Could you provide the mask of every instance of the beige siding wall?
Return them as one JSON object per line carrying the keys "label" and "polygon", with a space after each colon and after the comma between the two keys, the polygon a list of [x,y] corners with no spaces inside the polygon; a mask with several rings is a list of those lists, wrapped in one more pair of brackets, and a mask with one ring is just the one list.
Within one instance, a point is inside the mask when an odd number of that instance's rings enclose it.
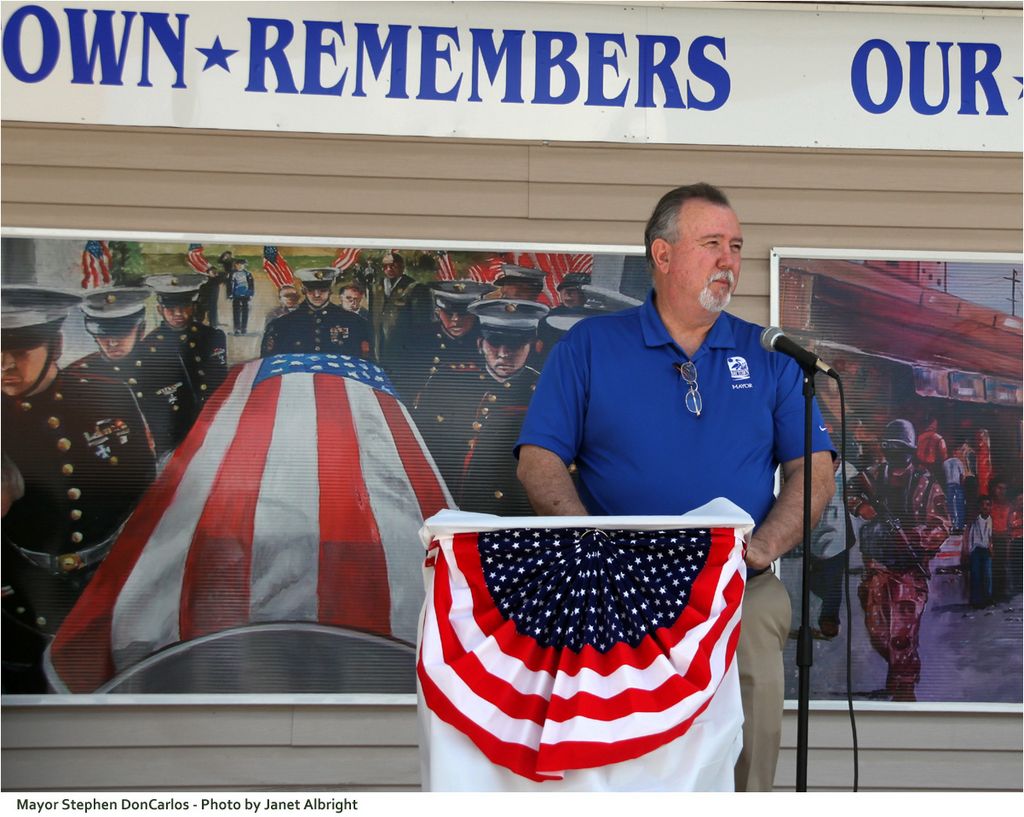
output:
{"label": "beige siding wall", "polygon": [[[223,705],[6,707],[4,711],[2,785],[4,791],[99,790],[418,790],[419,780],[415,705],[370,705],[255,706]],[[1021,784],[1021,717],[1007,714],[910,712],[896,710],[859,712],[860,791],[1019,791]],[[846,711],[811,712],[808,788],[820,791],[851,791],[853,778],[850,727]],[[790,710],[786,715],[776,787],[780,791],[794,790],[796,717]]]}
{"label": "beige siding wall", "polygon": [[[11,227],[235,234],[545,243],[640,244],[644,222],[659,193],[678,184],[705,179],[726,189],[745,229],[744,270],[734,307],[739,316],[764,323],[769,317],[769,250],[775,246],[962,251],[1021,251],[1022,184],[1020,155],[831,151],[457,141],[9,124],[2,125],[2,224]],[[413,706],[115,706],[3,708],[3,789],[81,789],[417,788],[418,779]],[[887,712],[861,714],[862,789],[1021,789],[1021,715]],[[824,712],[812,716],[810,785],[822,789],[849,788],[849,725],[844,713]],[[789,714],[778,783],[792,786],[795,726]]]}

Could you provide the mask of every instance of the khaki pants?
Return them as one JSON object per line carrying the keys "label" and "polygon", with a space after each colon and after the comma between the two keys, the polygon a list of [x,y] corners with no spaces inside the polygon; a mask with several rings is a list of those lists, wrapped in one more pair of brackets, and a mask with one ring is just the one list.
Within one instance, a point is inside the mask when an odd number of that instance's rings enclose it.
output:
{"label": "khaki pants", "polygon": [[775,775],[780,745],[784,695],[783,652],[791,624],[792,611],[788,592],[779,579],[769,571],[750,579],[744,593],[741,632],[737,648],[737,658],[744,718],[742,751],[735,768],[736,791],[771,791]]}

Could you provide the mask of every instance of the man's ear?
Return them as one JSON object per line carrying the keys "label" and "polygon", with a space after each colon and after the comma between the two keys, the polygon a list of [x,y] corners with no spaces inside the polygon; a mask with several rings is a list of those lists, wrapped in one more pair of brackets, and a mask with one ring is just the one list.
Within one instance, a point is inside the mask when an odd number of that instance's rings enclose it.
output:
{"label": "man's ear", "polygon": [[651,249],[652,259],[656,270],[663,272],[667,270],[671,259],[672,245],[663,238],[657,238],[652,242]]}

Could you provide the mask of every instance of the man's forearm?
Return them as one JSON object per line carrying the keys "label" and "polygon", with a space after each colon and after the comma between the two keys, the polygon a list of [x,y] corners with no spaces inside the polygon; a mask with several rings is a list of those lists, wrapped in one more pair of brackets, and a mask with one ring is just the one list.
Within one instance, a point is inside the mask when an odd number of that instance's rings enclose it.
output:
{"label": "man's forearm", "polygon": [[[783,464],[785,479],[779,495],[764,521],[755,530],[748,545],[746,561],[751,568],[763,568],[787,552],[802,540],[803,528],[803,458]],[[811,524],[815,526],[835,490],[834,471],[830,451],[812,453],[811,506]]]}
{"label": "man's forearm", "polygon": [[542,516],[571,515],[589,515],[587,510],[580,499],[567,468],[558,456],[549,450],[534,445],[524,445],[520,448],[517,475],[524,487],[535,513]]}

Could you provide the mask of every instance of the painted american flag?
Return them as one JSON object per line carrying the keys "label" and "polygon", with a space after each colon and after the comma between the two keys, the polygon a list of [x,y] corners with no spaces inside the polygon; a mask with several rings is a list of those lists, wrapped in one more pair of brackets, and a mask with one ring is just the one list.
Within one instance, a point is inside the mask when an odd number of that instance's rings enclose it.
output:
{"label": "painted american flag", "polygon": [[49,651],[47,674],[55,690],[91,693],[163,648],[234,628],[269,622],[289,622],[352,629],[414,645],[423,592],[419,530],[425,518],[454,504],[416,428],[383,371],[368,361],[348,356],[290,354],[234,366],[154,484],[145,493],[111,551],[59,631]]}
{"label": "painted american flag", "polygon": [[437,280],[455,280],[458,276],[453,262],[450,255],[447,251],[442,250],[435,253],[438,271]]}
{"label": "painted american flag", "polygon": [[[427,558],[434,571],[425,612],[417,672],[429,712],[469,740],[488,762],[528,781],[559,781],[569,772],[598,769],[635,759],[683,738],[709,707],[727,674],[734,685],[734,657],[745,577],[742,531],[719,520],[721,527],[590,527],[616,522],[616,518],[503,518],[464,514],[465,522],[450,523],[461,515],[444,513],[427,521],[424,536],[432,536]],[[617,518],[649,526],[649,517]],[[458,757],[465,775],[468,755],[463,748]],[[434,770],[443,768],[443,760],[431,758]],[[733,712],[737,733],[742,718]]]}
{"label": "painted american flag", "polygon": [[204,252],[204,246],[201,244],[193,243],[189,245],[186,258],[188,265],[196,272],[204,275],[208,275],[211,269],[212,265],[206,258]]}
{"label": "painted american flag", "polygon": [[501,256],[494,256],[471,266],[466,272],[466,276],[472,280],[482,283],[492,283],[500,275],[502,263],[506,263]]}
{"label": "painted american flag", "polygon": [[83,275],[81,285],[85,289],[107,286],[111,284],[112,253],[106,241],[92,241],[87,242],[81,256],[81,263]]}
{"label": "painted american flag", "polygon": [[361,252],[361,248],[339,248],[334,259],[330,265],[340,271],[343,271],[353,265],[358,259]]}
{"label": "painted american flag", "polygon": [[283,286],[293,284],[294,280],[293,272],[288,263],[276,246],[264,246],[263,253],[263,268],[278,290]]}

